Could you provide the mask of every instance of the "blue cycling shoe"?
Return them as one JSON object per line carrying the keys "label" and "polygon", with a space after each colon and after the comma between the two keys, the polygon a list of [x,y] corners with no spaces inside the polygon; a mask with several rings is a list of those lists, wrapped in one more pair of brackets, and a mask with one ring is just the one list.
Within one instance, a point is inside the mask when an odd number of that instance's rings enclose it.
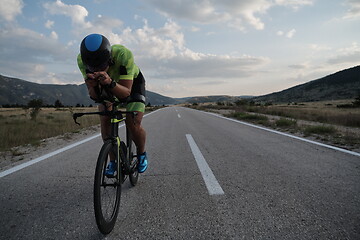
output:
{"label": "blue cycling shoe", "polygon": [[148,166],[148,164],[146,152],[143,153],[139,155],[138,156],[139,163],[138,166],[138,172],[140,173],[144,173],[146,170]]}
{"label": "blue cycling shoe", "polygon": [[107,166],[107,167],[105,171],[105,175],[108,177],[114,177],[115,175],[116,169],[116,165],[115,161],[110,161]]}

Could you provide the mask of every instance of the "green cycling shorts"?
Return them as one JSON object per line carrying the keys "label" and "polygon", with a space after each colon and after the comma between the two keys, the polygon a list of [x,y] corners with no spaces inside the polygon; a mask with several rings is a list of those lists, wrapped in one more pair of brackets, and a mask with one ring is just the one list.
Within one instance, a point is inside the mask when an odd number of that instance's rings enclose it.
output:
{"label": "green cycling shorts", "polygon": [[144,113],[145,111],[145,104],[142,102],[131,102],[126,105],[126,111],[135,112],[140,112]]}

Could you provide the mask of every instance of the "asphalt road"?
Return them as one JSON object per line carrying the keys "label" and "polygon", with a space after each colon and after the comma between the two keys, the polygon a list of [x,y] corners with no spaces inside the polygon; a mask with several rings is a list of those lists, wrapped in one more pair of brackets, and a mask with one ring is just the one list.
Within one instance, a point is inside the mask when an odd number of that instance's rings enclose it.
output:
{"label": "asphalt road", "polygon": [[144,118],[143,124],[147,131],[147,150],[149,158],[149,169],[140,176],[138,185],[132,189],[127,181],[123,187],[121,209],[114,231],[106,237],[99,233],[94,218],[92,189],[96,158],[102,143],[99,137],[8,175],[0,178],[0,239],[7,239],[360,239],[360,157],[249,126],[190,109],[173,107],[162,109]]}

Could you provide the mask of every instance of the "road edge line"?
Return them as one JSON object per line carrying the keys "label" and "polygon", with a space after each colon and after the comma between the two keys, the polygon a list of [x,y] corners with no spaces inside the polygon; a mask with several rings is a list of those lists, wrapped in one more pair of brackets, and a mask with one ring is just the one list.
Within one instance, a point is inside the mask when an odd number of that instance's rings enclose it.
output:
{"label": "road edge line", "polygon": [[[68,150],[84,143],[94,139],[100,136],[102,134],[97,134],[82,140],[78,142],[74,143],[62,148],[49,153],[34,159],[18,165],[8,169],[1,172],[0,173],[0,178],[4,177],[8,175],[18,171],[32,165],[42,161],[58,154]],[[163,108],[156,110],[145,115],[143,116],[146,117],[154,113],[163,109]],[[124,124],[119,126],[119,128],[123,127],[125,125]]]}
{"label": "road edge line", "polygon": [[194,110],[218,117],[218,118],[222,118],[231,121],[242,124],[248,126],[263,130],[281,135],[309,143],[327,148],[345,153],[356,156],[360,157],[360,153],[359,153],[341,148],[329,145],[314,141],[304,138],[289,134],[285,133],[275,130],[259,126],[245,122],[230,118],[225,117],[215,113],[212,113],[199,110],[193,109]]}

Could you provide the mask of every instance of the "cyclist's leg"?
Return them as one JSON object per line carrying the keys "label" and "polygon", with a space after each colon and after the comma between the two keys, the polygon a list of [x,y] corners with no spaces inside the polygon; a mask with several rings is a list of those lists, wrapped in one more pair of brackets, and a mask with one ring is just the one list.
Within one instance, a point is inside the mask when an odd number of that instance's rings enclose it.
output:
{"label": "cyclist's leg", "polygon": [[130,132],[132,136],[132,140],[133,140],[137,148],[137,154],[141,154],[145,152],[146,134],[146,130],[142,127],[141,123],[144,115],[144,113],[140,111],[137,111],[136,110],[137,114],[134,119],[132,115],[133,114],[127,114],[126,121],[126,125]]}
{"label": "cyclist's leg", "polygon": [[142,119],[145,111],[145,93],[146,95],[145,86],[145,78],[140,71],[138,75],[134,80],[132,88],[130,97],[131,101],[127,105],[127,111],[134,112],[138,113],[133,120],[132,114],[127,114],[126,123],[128,128],[132,136],[134,142],[137,147],[137,155],[141,154],[145,152],[146,133],[141,124]]}
{"label": "cyclist's leg", "polygon": [[144,129],[141,124],[141,121],[143,117],[144,113],[142,112],[138,112],[138,114],[134,117],[130,114],[128,114],[127,119],[127,126],[132,136],[132,139],[135,144],[137,148],[137,157],[139,161],[137,169],[139,174],[140,173],[144,173],[148,167],[148,163],[147,156],[145,151],[146,133]]}
{"label": "cyclist's leg", "polygon": [[[111,117],[107,116],[100,116],[101,133],[103,141],[111,137]],[[113,152],[109,152],[110,161],[106,169],[106,175],[110,176],[114,175],[116,167],[116,164],[114,163],[115,159],[115,154],[114,156]],[[98,108],[100,112],[105,110],[105,106],[102,104],[101,103],[98,107]],[[112,106],[112,104],[110,103],[108,104],[107,105],[107,110],[111,110]]]}
{"label": "cyclist's leg", "polygon": [[[111,137],[111,118],[108,116],[100,116],[101,133],[103,141],[104,141],[110,137]],[[101,103],[98,107],[98,108],[100,112],[105,110],[105,106],[102,104]],[[107,107],[109,111],[110,109],[111,111],[112,106],[110,103]]]}

